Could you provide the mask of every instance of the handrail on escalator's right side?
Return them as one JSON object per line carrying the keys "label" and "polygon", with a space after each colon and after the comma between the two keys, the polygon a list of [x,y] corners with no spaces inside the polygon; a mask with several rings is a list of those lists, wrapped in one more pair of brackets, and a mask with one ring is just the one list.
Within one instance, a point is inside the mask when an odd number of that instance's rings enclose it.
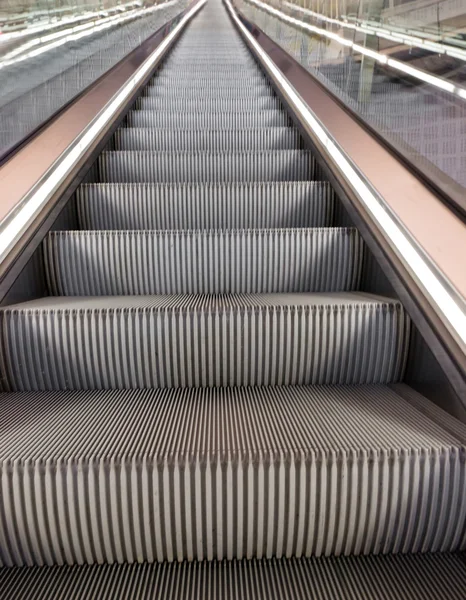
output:
{"label": "handrail on escalator's right side", "polygon": [[271,80],[277,92],[290,111],[300,129],[323,160],[330,180],[339,193],[345,206],[370,247],[387,273],[396,291],[466,407],[466,272],[463,259],[466,253],[466,226],[416,174],[336,101],[335,97],[292,57],[252,22],[228,0],[224,0],[233,20],[258,61]]}

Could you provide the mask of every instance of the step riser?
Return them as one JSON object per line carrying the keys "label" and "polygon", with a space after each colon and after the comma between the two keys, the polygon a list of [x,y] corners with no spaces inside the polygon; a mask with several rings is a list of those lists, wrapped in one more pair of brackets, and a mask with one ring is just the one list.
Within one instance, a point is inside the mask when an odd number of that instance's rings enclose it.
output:
{"label": "step riser", "polygon": [[257,112],[237,113],[218,112],[214,113],[203,113],[189,112],[179,113],[169,112],[133,111],[129,113],[127,118],[129,127],[146,127],[181,130],[188,129],[216,129],[221,130],[254,129],[272,127],[284,127],[292,125],[291,120],[286,113],[279,110],[265,110]]}
{"label": "step riser", "polygon": [[188,112],[247,112],[276,109],[280,109],[280,102],[278,98],[269,97],[230,99],[223,99],[207,100],[206,98],[177,100],[148,97],[140,97],[136,103],[135,108],[139,110],[148,110],[168,112],[172,111],[176,112],[182,110]]}
{"label": "step riser", "polygon": [[185,78],[192,79],[202,78],[203,79],[208,79],[213,82],[217,79],[228,79],[235,80],[249,78],[262,80],[265,84],[266,80],[260,71],[255,67],[247,64],[241,65],[229,65],[223,64],[213,65],[205,64],[204,66],[196,64],[183,63],[183,66],[176,67],[174,66],[167,66],[160,70],[153,78],[151,83],[155,84],[161,80],[165,82],[170,81],[170,82]]}
{"label": "step riser", "polygon": [[[439,550],[436,532],[447,524],[440,508],[449,501],[443,496],[440,503],[421,514],[420,506],[429,506],[431,496],[427,487],[417,488],[417,477],[439,490],[444,477],[452,481],[465,479],[465,466],[458,453],[445,451],[423,456],[372,455],[350,456],[343,453],[329,458],[318,454],[286,456],[277,461],[265,453],[260,457],[239,456],[213,463],[207,455],[180,462],[178,458],[151,460],[145,458],[140,465],[126,457],[75,461],[49,462],[45,465],[12,465],[2,472],[2,481],[14,494],[6,498],[2,508],[6,542],[1,548],[2,563],[8,565],[191,560],[335,555],[401,551]],[[450,507],[449,517],[465,535],[465,514],[461,514],[462,502]],[[461,540],[451,538],[442,543],[444,550],[459,550]],[[412,515],[413,528],[405,534],[405,515]],[[16,532],[27,531],[30,542]],[[378,494],[379,486],[383,486],[385,501]],[[430,534],[425,540],[422,534],[426,527]],[[36,518],[27,509],[35,506]],[[367,487],[359,488],[361,481],[368,481]],[[363,502],[365,511],[356,510]]]}
{"label": "step riser", "polygon": [[79,296],[160,294],[260,293],[353,291],[359,288],[363,254],[362,239],[354,230],[304,230],[276,232],[188,233],[183,232],[86,234],[69,232],[50,234],[44,244],[45,261],[50,293],[59,296]]}
{"label": "step riser", "polygon": [[174,89],[170,88],[171,92],[164,87],[156,86],[149,86],[143,91],[143,96],[150,97],[155,97],[165,99],[183,99],[185,98],[192,99],[194,93],[198,95],[202,94],[202,97],[207,99],[226,98],[243,98],[266,97],[275,97],[272,88],[262,85],[253,85],[234,87],[228,87],[224,85],[220,88],[203,85],[199,85],[194,88],[187,86],[179,86]]}
{"label": "step riser", "polygon": [[145,150],[162,151],[205,152],[228,152],[284,150],[302,148],[302,142],[299,132],[291,128],[277,128],[265,130],[244,130],[232,131],[226,130],[222,131],[182,130],[177,131],[134,128],[121,129],[116,132],[114,138],[114,150],[122,150],[140,151]]}
{"label": "step riser", "polygon": [[214,185],[140,185],[122,184],[81,186],[77,192],[77,204],[80,224],[83,229],[100,230],[138,230],[151,229],[156,230],[273,228],[330,226],[333,222],[335,195],[328,183],[308,183]]}
{"label": "step riser", "polygon": [[237,154],[189,154],[138,152],[105,152],[100,155],[98,162],[100,181],[110,183],[180,183],[184,182],[197,183],[221,182],[226,183],[238,182],[307,181],[320,179],[320,170],[313,156],[308,151],[283,151],[278,152],[251,154],[247,153]]}
{"label": "step riser", "polygon": [[7,377],[6,390],[17,391],[23,390],[149,388],[254,385],[389,383],[399,381],[403,374],[409,333],[409,321],[400,308],[375,305],[352,305],[348,306],[292,307],[283,306],[217,310],[155,309],[64,311],[5,310],[3,317],[2,371]]}

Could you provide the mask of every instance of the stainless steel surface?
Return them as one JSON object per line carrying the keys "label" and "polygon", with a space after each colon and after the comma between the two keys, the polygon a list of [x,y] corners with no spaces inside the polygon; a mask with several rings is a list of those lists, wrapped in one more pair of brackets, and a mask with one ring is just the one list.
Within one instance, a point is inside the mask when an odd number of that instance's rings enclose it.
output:
{"label": "stainless steel surface", "polygon": [[[0,364],[6,393],[0,395],[2,502],[0,506],[0,561],[12,568],[0,572],[5,589],[16,581],[18,590],[29,593],[38,576],[51,594],[58,588],[70,598],[91,592],[135,597],[145,583],[166,581],[151,593],[173,597],[209,596],[294,597],[396,596],[406,579],[412,599],[422,598],[427,590],[451,598],[459,591],[464,569],[453,552],[464,548],[466,536],[465,459],[466,425],[402,383],[409,354],[411,320],[382,277],[371,277],[371,256],[325,177],[326,170],[302,140],[251,57],[220,3],[211,2],[190,25],[91,170],[76,196],[64,208],[39,249],[49,294],[1,307]],[[458,579],[446,590],[443,569]],[[97,563],[165,563],[110,567]],[[179,112],[184,127],[169,131]],[[272,109],[280,118],[270,123],[263,117]],[[438,580],[426,587],[426,573]],[[142,117],[146,127],[132,127]],[[444,556],[419,554],[439,550]],[[235,122],[248,128],[231,130]],[[362,287],[370,279],[372,290]]]}

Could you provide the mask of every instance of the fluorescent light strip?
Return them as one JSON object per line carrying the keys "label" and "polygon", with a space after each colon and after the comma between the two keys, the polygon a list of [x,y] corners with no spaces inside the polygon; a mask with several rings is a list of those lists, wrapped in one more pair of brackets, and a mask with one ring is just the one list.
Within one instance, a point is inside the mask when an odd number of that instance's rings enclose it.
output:
{"label": "fluorescent light strip", "polygon": [[379,200],[342,151],[333,140],[308,106],[301,98],[273,62],[238,18],[229,0],[224,0],[233,19],[278,82],[295,110],[302,116],[333,159],[337,167],[358,194],[363,203],[392,244],[400,257],[408,266],[413,274],[420,282],[425,291],[448,321],[463,343],[466,344],[466,312],[444,286],[420,252]]}
{"label": "fluorescent light strip", "polygon": [[0,228],[0,262],[4,259],[7,253],[50,197],[58,188],[63,180],[72,170],[78,161],[94,142],[124,104],[127,99],[144,78],[177,35],[191,18],[202,8],[207,0],[202,0],[187,13],[176,27],[138,69],[136,73],[124,86],[100,113],[75,145],[63,153],[45,177],[45,181],[39,185],[30,197],[11,219],[5,217],[6,224],[4,228]]}
{"label": "fluorescent light strip", "polygon": [[412,77],[460,97],[465,99],[466,89],[455,85],[439,77],[434,76],[396,60],[386,57],[388,56],[357,44],[334,33],[318,27],[309,24],[289,16],[282,12],[258,0],[245,0],[248,2],[255,5],[268,12],[277,16],[284,21],[321,36],[331,39],[364,55],[375,60],[381,64],[387,65],[394,69],[408,74]]}
{"label": "fluorescent light strip", "polygon": [[299,12],[309,15],[319,20],[340,26],[346,28],[376,35],[392,41],[399,42],[425,49],[441,54],[445,54],[466,61],[466,52],[460,49],[448,47],[444,44],[420,37],[414,36],[400,32],[394,32],[384,27],[371,25],[358,25],[349,23],[338,19],[334,19],[296,5],[290,2],[285,2],[284,5]]}
{"label": "fluorescent light strip", "polygon": [[[110,17],[88,23],[63,31],[52,34],[30,41],[6,55],[0,63],[0,69],[13,65],[28,59],[42,54],[52,49],[63,45],[71,41],[75,41],[113,26],[122,24],[126,21],[135,19],[166,7],[175,4],[177,0],[146,9],[135,10],[130,12],[126,12],[122,15],[114,15]],[[57,38],[61,38],[58,40],[19,56],[17,55],[32,47]]]}

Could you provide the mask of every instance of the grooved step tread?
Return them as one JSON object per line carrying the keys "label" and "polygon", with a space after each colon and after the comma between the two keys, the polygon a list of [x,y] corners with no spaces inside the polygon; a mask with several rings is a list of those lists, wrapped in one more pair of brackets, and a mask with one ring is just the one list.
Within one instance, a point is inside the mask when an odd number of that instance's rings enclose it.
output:
{"label": "grooved step tread", "polygon": [[[466,427],[408,388],[408,392],[415,395],[418,408],[404,398],[406,385],[385,386],[237,388],[159,391],[152,390],[16,394],[0,395],[0,423],[10,423],[17,413],[22,417],[13,429],[3,426],[0,449],[5,500],[0,508],[7,542],[0,549],[3,564],[115,561],[196,559],[387,552],[403,552],[458,549],[466,540],[466,497],[461,492],[466,475],[465,456]],[[29,508],[36,506],[37,518],[31,518]],[[110,492],[111,503],[100,502]]]}
{"label": "grooved step tread", "polygon": [[254,151],[217,153],[213,152],[168,152],[146,151],[105,151],[98,157],[98,165],[101,181],[108,183],[122,183],[126,182],[147,183],[206,182],[298,181],[314,180],[322,178],[320,168],[311,152],[307,150],[280,150],[278,151]]}
{"label": "grooved step tread", "polygon": [[399,381],[404,371],[409,337],[409,320],[398,301],[369,294],[351,292],[327,294],[258,294],[147,296],[48,297],[1,309],[2,339],[1,367],[6,377],[5,388],[10,390],[186,387],[265,384],[270,385],[334,383],[387,383]]}
{"label": "grooved step tread", "polygon": [[208,82],[201,81],[195,87],[188,84],[175,86],[147,86],[144,91],[144,95],[148,97],[169,98],[193,98],[194,95],[206,98],[233,98],[272,97],[276,97],[273,88],[262,83],[243,83],[237,86],[226,86],[224,81],[221,87],[211,87]]}
{"label": "grooved step tread", "polygon": [[276,127],[268,129],[209,130],[179,130],[129,127],[116,130],[114,137],[114,150],[146,151],[211,152],[260,151],[301,149],[303,145],[298,129],[290,127]]}
{"label": "grooved step tread", "polygon": [[240,113],[234,112],[186,112],[135,110],[131,111],[127,117],[128,127],[148,127],[182,129],[251,129],[288,126],[292,124],[291,120],[287,113],[279,109],[267,109]]}
{"label": "grooved step tread", "polygon": [[99,600],[113,600],[117,597],[135,600],[159,599],[170,600],[242,600],[249,598],[256,600],[336,600],[420,600],[463,600],[466,586],[466,555],[461,553],[449,554],[429,554],[326,558],[225,561],[215,561],[151,564],[74,566],[13,569],[0,569],[0,585],[6,598],[26,598],[30,600],[47,600],[54,598],[73,600],[95,600],[97,590]]}
{"label": "grooved step tread", "polygon": [[221,111],[238,112],[251,112],[257,110],[264,110],[280,108],[281,106],[280,100],[276,97],[231,98],[227,99],[218,98],[214,99],[202,98],[187,98],[183,99],[163,98],[140,96],[136,102],[135,108],[139,110],[176,111],[182,110],[186,112],[217,112]]}
{"label": "grooved step tread", "polygon": [[77,191],[77,205],[80,224],[83,229],[137,230],[150,229],[218,229],[328,226],[333,223],[335,195],[328,182],[279,182],[253,183],[137,184],[133,183],[111,184],[89,184],[80,186]]}
{"label": "grooved step tread", "polygon": [[54,296],[80,296],[155,294],[310,292],[350,291],[359,289],[363,256],[363,241],[355,228],[300,229],[224,231],[142,231],[136,232],[76,231],[50,232],[44,243],[45,262],[49,289]]}

